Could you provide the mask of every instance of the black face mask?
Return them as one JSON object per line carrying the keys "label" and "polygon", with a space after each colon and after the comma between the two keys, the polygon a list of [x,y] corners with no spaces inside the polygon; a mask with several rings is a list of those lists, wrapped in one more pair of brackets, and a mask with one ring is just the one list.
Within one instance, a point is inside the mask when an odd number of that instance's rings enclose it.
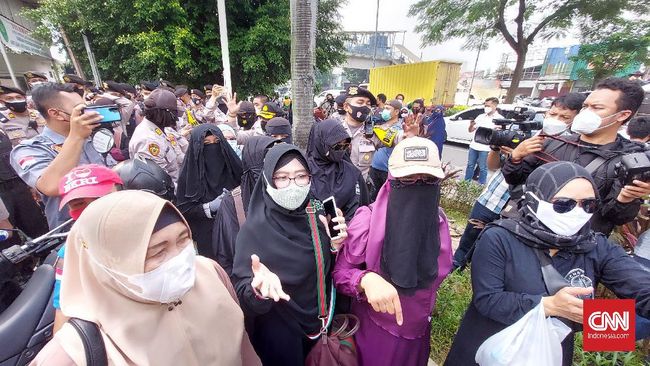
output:
{"label": "black face mask", "polygon": [[359,107],[357,106],[350,106],[351,110],[352,108],[352,113],[350,113],[351,116],[355,121],[360,122],[365,122],[371,111],[370,107],[364,106]]}
{"label": "black face mask", "polygon": [[192,101],[195,105],[197,105],[201,103],[202,101],[201,99],[197,98],[193,98]]}
{"label": "black face mask", "polygon": [[337,112],[341,115],[345,115],[346,113],[345,109],[337,109]]}
{"label": "black face mask", "polygon": [[348,152],[348,150],[338,150],[330,149],[329,151],[328,158],[333,162],[341,162],[345,157]]}
{"label": "black face mask", "polygon": [[413,114],[417,114],[420,113],[420,108],[412,108],[412,110]]}
{"label": "black face mask", "polygon": [[5,102],[5,106],[10,110],[19,113],[25,112],[27,109],[27,105],[26,101],[21,101],[23,102]]}
{"label": "black face mask", "polygon": [[80,89],[78,88],[74,90],[76,91],[75,92],[82,97],[84,96],[84,89]]}

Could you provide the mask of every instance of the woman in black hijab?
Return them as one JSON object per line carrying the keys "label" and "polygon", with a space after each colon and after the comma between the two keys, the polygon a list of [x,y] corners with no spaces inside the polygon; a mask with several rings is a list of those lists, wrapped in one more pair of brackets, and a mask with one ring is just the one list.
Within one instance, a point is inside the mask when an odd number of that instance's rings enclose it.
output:
{"label": "woman in black hijab", "polygon": [[[605,236],[591,230],[589,221],[599,204],[597,190],[591,175],[581,166],[568,162],[553,162],[537,168],[527,179],[521,220],[503,219],[488,225],[478,239],[471,268],[472,274],[473,299],[466,312],[444,365],[474,365],[475,352],[486,339],[517,321],[541,302],[547,316],[556,316],[574,328],[583,320],[583,298],[590,298],[597,283],[601,283],[610,289],[620,298],[635,298],[637,315],[650,316],[650,275],[618,245],[609,241]],[[563,365],[572,365],[574,339],[573,332],[562,341]],[[541,265],[551,264],[553,274],[542,275]]]}
{"label": "woman in black hijab", "polygon": [[369,204],[366,187],[361,172],[350,162],[348,157],[351,141],[350,137],[338,120],[329,119],[313,125],[310,135],[307,151],[307,157],[312,175],[312,192],[317,199],[324,200],[333,195],[337,205],[343,212],[347,221],[351,220],[358,207]]}
{"label": "woman in black hijab", "polygon": [[218,210],[214,216],[214,223],[212,237],[212,243],[216,254],[216,260],[230,276],[231,273],[236,240],[241,226],[245,220],[245,215],[253,188],[262,170],[265,156],[269,149],[280,141],[274,138],[266,136],[254,136],[247,140],[243,148],[242,158],[243,172],[239,189],[234,190],[225,195]]}
{"label": "woman in black hijab", "polygon": [[221,202],[224,190],[230,190],[240,185],[242,170],[240,159],[227,142],[219,128],[210,124],[202,124],[192,130],[188,149],[178,181],[177,196],[177,206],[189,223],[194,238],[197,244],[199,254],[216,260],[212,247],[212,240],[213,218]]}
{"label": "woman in black hijab", "polygon": [[[322,325],[319,319],[316,262],[306,207],[312,196],[309,192],[310,179],[309,168],[303,155],[294,145],[280,144],[270,149],[265,157],[263,173],[255,186],[250,202],[247,218],[238,235],[233,268],[232,280],[245,315],[252,342],[264,365],[304,365],[305,359],[314,342],[305,335],[318,333]],[[330,273],[333,257],[330,248],[338,249],[343,239],[331,241],[322,216],[317,227],[322,244],[322,255],[328,305],[330,300],[331,278]],[[334,218],[340,224],[335,228],[342,231],[341,238],[347,237],[344,218]]]}

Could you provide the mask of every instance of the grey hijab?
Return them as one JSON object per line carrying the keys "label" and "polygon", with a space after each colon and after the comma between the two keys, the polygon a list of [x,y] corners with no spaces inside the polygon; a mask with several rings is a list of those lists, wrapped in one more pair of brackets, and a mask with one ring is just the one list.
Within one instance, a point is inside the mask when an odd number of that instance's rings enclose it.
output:
{"label": "grey hijab", "polygon": [[[503,227],[514,235],[525,244],[534,248],[543,249],[558,249],[576,253],[586,253],[595,248],[597,242],[589,222],[576,234],[569,236],[560,235],[553,232],[540,222],[534,214],[531,207],[537,207],[537,202],[530,194],[525,194],[520,209],[522,217],[516,220],[510,219],[501,219],[490,225]],[[566,184],[575,179],[580,178],[587,179],[592,185],[598,199],[598,191],[592,177],[586,169],[574,163],[562,161],[545,164],[539,167],[530,174],[526,182],[525,192],[532,193],[541,200],[550,201]]]}

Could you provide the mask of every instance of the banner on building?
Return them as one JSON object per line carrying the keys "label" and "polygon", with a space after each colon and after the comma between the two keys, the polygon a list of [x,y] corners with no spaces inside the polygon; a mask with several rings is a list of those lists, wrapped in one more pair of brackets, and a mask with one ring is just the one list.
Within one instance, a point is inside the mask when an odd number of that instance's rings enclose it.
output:
{"label": "banner on building", "polygon": [[49,50],[39,41],[30,36],[30,32],[27,28],[23,27],[4,17],[0,16],[0,40],[5,46],[14,51],[20,53],[26,53],[50,59],[51,57]]}

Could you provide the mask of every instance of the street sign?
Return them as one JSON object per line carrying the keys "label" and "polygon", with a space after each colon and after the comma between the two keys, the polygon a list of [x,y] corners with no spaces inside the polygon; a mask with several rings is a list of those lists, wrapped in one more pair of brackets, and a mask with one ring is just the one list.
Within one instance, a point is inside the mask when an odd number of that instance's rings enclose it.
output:
{"label": "street sign", "polygon": [[5,46],[14,51],[20,53],[27,53],[49,59],[52,59],[49,50],[39,41],[30,36],[30,30],[19,25],[4,17],[0,16],[0,40]]}

